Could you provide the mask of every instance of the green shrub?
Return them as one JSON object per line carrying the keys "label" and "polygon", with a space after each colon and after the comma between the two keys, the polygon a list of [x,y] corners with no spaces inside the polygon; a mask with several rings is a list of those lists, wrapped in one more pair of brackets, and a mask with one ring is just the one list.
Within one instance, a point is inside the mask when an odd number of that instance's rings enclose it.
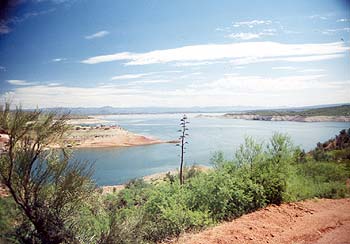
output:
{"label": "green shrub", "polygon": [[294,157],[294,161],[298,163],[303,163],[307,162],[307,156],[304,149],[303,151],[301,148],[297,147],[295,150]]}
{"label": "green shrub", "polygon": [[349,162],[350,160],[350,148],[346,148],[341,150],[336,150],[329,152],[330,157],[331,155],[332,160],[339,162]]}
{"label": "green shrub", "polygon": [[348,196],[345,185],[345,180],[349,174],[350,166],[338,163],[310,161],[302,151],[294,148],[288,136],[281,134],[276,134],[266,143],[258,143],[251,138],[247,138],[245,142],[236,153],[233,160],[225,159],[223,153],[217,153],[211,158],[215,169],[207,172],[199,172],[192,168],[185,170],[186,183],[181,186],[176,175],[169,175],[162,181],[150,184],[140,180],[133,180],[129,182],[124,190],[106,196],[104,203],[106,209],[100,220],[91,223],[102,230],[107,230],[102,236],[102,244],[117,243],[155,243],[178,236],[185,231],[198,230],[221,221],[232,219],[270,204],[279,204],[285,201],[295,201],[308,198],[319,197],[336,198]]}
{"label": "green shrub", "polygon": [[315,197],[322,198],[339,198],[348,196],[346,187],[345,182],[348,175],[347,169],[345,165],[332,162],[315,162],[311,161],[304,164],[297,164],[291,169],[292,171],[287,183],[287,190],[284,196],[284,201],[296,201]]}
{"label": "green shrub", "polygon": [[2,243],[2,240],[14,241],[14,236],[16,228],[16,222],[20,220],[21,219],[21,215],[14,202],[11,197],[0,197],[0,243]]}
{"label": "green shrub", "polygon": [[347,175],[345,165],[341,164],[338,164],[330,162],[309,162],[302,165],[297,165],[297,168],[300,174],[305,177],[310,177],[316,181],[319,182],[332,182],[341,181],[345,182]]}
{"label": "green shrub", "polygon": [[160,185],[152,191],[147,202],[144,207],[145,213],[145,217],[149,226],[146,226],[147,231],[147,239],[153,241],[158,241],[170,236],[178,236],[182,231],[193,229],[199,229],[211,223],[207,213],[190,208],[186,203],[186,200],[191,193],[187,188],[181,186],[177,183],[172,184],[166,183],[161,185]]}
{"label": "green shrub", "polygon": [[319,161],[331,161],[332,159],[332,157],[323,149],[324,148],[318,145],[318,147],[317,147],[311,152],[314,160]]}
{"label": "green shrub", "polygon": [[234,173],[233,173],[224,169],[207,174],[203,174],[191,181],[187,186],[191,190],[191,194],[188,199],[188,205],[193,209],[197,209],[209,213],[211,218],[215,221],[225,220],[237,217],[243,214],[243,213],[251,211],[265,205],[265,199],[263,189],[260,185],[254,183],[249,177],[248,173],[244,170],[235,171]]}

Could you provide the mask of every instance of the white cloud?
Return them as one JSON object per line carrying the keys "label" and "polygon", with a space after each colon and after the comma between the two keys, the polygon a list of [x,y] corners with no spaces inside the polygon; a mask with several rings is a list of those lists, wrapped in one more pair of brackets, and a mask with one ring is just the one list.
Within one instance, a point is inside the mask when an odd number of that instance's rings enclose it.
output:
{"label": "white cloud", "polygon": [[39,11],[27,12],[20,16],[14,16],[6,19],[0,20],[0,34],[7,34],[11,32],[11,28],[15,25],[23,22],[30,18],[35,17],[42,15],[48,14],[56,10],[53,8],[50,9],[41,11]]}
{"label": "white cloud", "polygon": [[199,90],[205,88],[210,89],[210,90],[219,88],[224,91],[228,91],[255,92],[267,92],[271,93],[276,92],[291,91],[295,91],[308,89],[321,88],[330,88],[332,85],[326,82],[322,82],[320,79],[326,77],[323,75],[313,75],[285,76],[274,78],[270,77],[254,76],[241,76],[237,74],[229,74],[220,79],[206,83],[200,83],[191,87]]}
{"label": "white cloud", "polygon": [[6,67],[2,66],[0,66],[0,71],[6,71]]}
{"label": "white cloud", "polygon": [[232,33],[226,36],[227,37],[233,39],[246,40],[257,39],[261,38],[265,36],[274,36],[276,31],[273,29],[269,29],[261,32],[255,33],[250,32],[244,33]]}
{"label": "white cloud", "polygon": [[266,62],[284,61],[285,62],[305,62],[318,61],[334,59],[343,57],[345,55],[341,54],[332,54],[328,55],[320,55],[306,56],[286,57],[263,58],[256,57],[248,58],[244,58],[232,60],[229,62],[235,65],[243,65],[255,63]]}
{"label": "white cloud", "polygon": [[242,26],[252,28],[258,25],[269,25],[273,23],[271,20],[253,20],[251,21],[235,22],[233,23],[233,27],[240,27]]}
{"label": "white cloud", "polygon": [[305,72],[303,73],[308,72],[323,72],[326,70],[322,69],[318,69],[314,68],[315,69],[305,69],[299,71],[301,72]]}
{"label": "white cloud", "polygon": [[283,32],[286,34],[300,34],[303,32],[298,31],[290,30],[283,29]]}
{"label": "white cloud", "polygon": [[67,59],[65,58],[54,58],[56,59],[52,59],[51,62],[59,62],[64,61]]}
{"label": "white cloud", "polygon": [[272,69],[277,70],[296,70],[297,68],[290,66],[279,66],[277,67],[272,67]]}
{"label": "white cloud", "polygon": [[197,76],[203,74],[200,72],[193,72],[191,73],[185,74],[178,77],[180,79],[186,79],[190,77]]}
{"label": "white cloud", "polygon": [[51,86],[60,86],[61,84],[62,83],[53,82],[46,85]]}
{"label": "white cloud", "polygon": [[339,19],[335,22],[350,22],[350,19],[344,18],[340,19]]}
{"label": "white cloud", "polygon": [[231,28],[229,27],[219,27],[215,29],[215,31],[224,32],[230,32],[231,30]]}
{"label": "white cloud", "polygon": [[329,35],[333,34],[337,32],[350,32],[350,28],[348,27],[344,27],[346,28],[329,29],[322,31],[322,34]]}
{"label": "white cloud", "polygon": [[132,83],[135,84],[152,84],[167,83],[171,82],[171,80],[165,79],[150,79],[148,80],[139,80]]}
{"label": "white cloud", "polygon": [[11,30],[5,23],[4,23],[0,23],[0,34],[7,34],[12,31]]}
{"label": "white cloud", "polygon": [[109,34],[111,32],[109,32],[105,30],[101,31],[100,31],[90,35],[86,36],[85,35],[85,39],[91,39],[100,38],[105,36]]}
{"label": "white cloud", "polygon": [[222,63],[224,62],[214,61],[204,61],[200,62],[183,62],[175,63],[174,65],[178,67],[182,67],[195,66],[201,66],[215,64]]}
{"label": "white cloud", "polygon": [[110,79],[113,80],[120,80],[131,79],[135,79],[143,77],[148,75],[151,73],[142,73],[140,74],[127,74],[115,76]]}
{"label": "white cloud", "polygon": [[[278,59],[276,59],[282,61],[297,62],[302,62],[319,61],[333,59],[344,57],[344,54],[331,54],[327,55],[320,55],[308,56],[294,57],[290,57]],[[273,61],[272,59],[271,61]]]}
{"label": "white cloud", "polygon": [[227,37],[233,39],[248,40],[253,39],[257,39],[261,37],[261,34],[259,33],[233,33],[226,36]]}
{"label": "white cloud", "polygon": [[34,1],[39,3],[42,2],[51,2],[55,4],[59,4],[66,3],[71,1],[73,0],[36,0]]}
{"label": "white cloud", "polygon": [[185,46],[178,48],[160,50],[156,50],[144,53],[137,53],[125,52],[91,57],[81,61],[82,63],[93,64],[115,61],[127,61],[125,65],[140,65],[175,62],[201,62],[216,61],[226,59],[235,59],[239,61],[243,59],[260,60],[264,61],[273,58],[289,60],[296,62],[299,60],[308,59],[312,60],[311,55],[318,55],[324,57],[335,58],[336,54],[338,58],[350,48],[345,46],[343,42],[339,42],[316,44],[285,44],[274,42],[241,42],[243,43],[221,44],[212,44]]}
{"label": "white cloud", "polygon": [[21,86],[26,86],[34,84],[34,83],[29,82],[25,80],[7,80],[8,83],[12,85]]}
{"label": "white cloud", "polygon": [[169,73],[180,73],[183,71],[173,70],[167,70],[165,71],[161,71],[145,73],[133,74],[126,74],[114,76],[110,79],[113,80],[123,80],[136,79],[145,77],[153,75],[159,75]]}
{"label": "white cloud", "polygon": [[[16,88],[14,91],[0,95],[0,98],[10,97],[15,104],[21,103],[26,108],[35,108],[36,106],[43,107],[86,107],[107,106],[107,105],[120,107],[139,106],[152,106],[154,99],[151,94],[146,94],[144,89],[130,88],[126,88],[115,86],[80,87],[59,86],[37,85],[33,86],[21,87]],[[159,99],[155,104],[161,104]]]}
{"label": "white cloud", "polygon": [[11,97],[14,103],[22,103],[25,108],[46,107],[96,107],[109,105],[119,107],[172,106],[223,106],[246,105],[254,106],[258,105],[269,106],[295,106],[330,103],[342,103],[350,101],[348,95],[350,91],[350,80],[338,81],[329,81],[327,77],[323,74],[307,75],[297,75],[277,77],[263,76],[246,76],[233,73],[224,75],[216,79],[190,83],[180,89],[154,86],[147,86],[147,84],[156,83],[165,83],[169,80],[153,80],[137,81],[138,86],[101,85],[93,87],[73,87],[62,85],[51,86],[47,85],[19,86],[12,91],[5,94],[0,94],[0,99],[7,97]]}
{"label": "white cloud", "polygon": [[311,19],[317,19],[325,20],[329,19],[325,16],[317,15],[312,15],[308,17]]}

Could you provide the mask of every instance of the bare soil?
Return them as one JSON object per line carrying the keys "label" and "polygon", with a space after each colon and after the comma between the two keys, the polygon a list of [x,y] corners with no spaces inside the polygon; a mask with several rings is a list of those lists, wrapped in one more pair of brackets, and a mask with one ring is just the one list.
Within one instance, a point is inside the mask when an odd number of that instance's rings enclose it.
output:
{"label": "bare soil", "polygon": [[212,244],[251,243],[257,244],[264,243],[289,244],[326,244],[330,243],[335,244],[346,244],[350,243],[350,199],[340,199],[336,200],[326,199],[319,199],[317,200],[309,200],[301,202],[283,204],[279,206],[272,205],[260,210],[243,216],[233,221],[224,223],[196,234],[190,233],[184,235],[176,242],[179,244]]}
{"label": "bare soil", "polygon": [[64,145],[71,147],[82,148],[90,148],[113,147],[124,147],[165,143],[165,142],[160,140],[145,136],[136,134],[128,131],[118,126],[77,126],[69,131],[63,137]]}

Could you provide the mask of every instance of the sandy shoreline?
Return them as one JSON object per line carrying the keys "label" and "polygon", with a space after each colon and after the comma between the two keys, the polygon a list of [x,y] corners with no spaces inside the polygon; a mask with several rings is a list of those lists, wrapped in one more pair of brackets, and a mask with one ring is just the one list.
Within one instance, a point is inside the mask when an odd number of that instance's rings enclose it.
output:
{"label": "sandy shoreline", "polygon": [[[60,148],[64,147],[71,148],[95,148],[118,147],[128,147],[135,146],[150,145],[164,143],[177,143],[177,140],[167,141],[160,140],[152,137],[136,134],[126,130],[118,126],[107,126],[101,125],[97,126],[73,125],[71,123],[71,128],[65,133],[58,143],[49,145],[49,148]],[[5,150],[5,145],[9,139],[7,134],[0,134],[0,152]]]}
{"label": "sandy shoreline", "polygon": [[[179,171],[178,169],[173,169],[165,172],[161,172],[149,175],[144,176],[139,178],[139,179],[143,179],[145,182],[150,183],[164,179],[168,173],[175,176],[176,175],[180,172]],[[123,184],[113,185],[100,186],[99,189],[102,189],[102,194],[108,194],[122,190],[125,188],[126,183]],[[202,172],[206,172],[210,170],[211,168],[207,166],[201,165],[195,165],[194,167],[196,171]]]}
{"label": "sandy shoreline", "polygon": [[[172,175],[174,175],[178,173],[178,169],[174,169],[166,172],[162,172],[144,176],[139,178],[139,179],[143,179],[144,181],[149,183],[155,181],[160,180],[165,178],[167,173],[169,173]],[[126,184],[125,183],[123,184],[100,186],[99,189],[102,189],[102,194],[109,194],[115,192],[117,192],[124,189]]]}
{"label": "sandy shoreline", "polygon": [[72,125],[80,125],[97,124],[104,124],[109,122],[111,121],[101,119],[97,117],[94,116],[90,117],[89,115],[89,118],[81,118],[69,119],[67,122],[67,124]]}
{"label": "sandy shoreline", "polygon": [[130,132],[120,127],[116,126],[104,126],[96,127],[78,126],[71,130],[70,130],[68,134],[64,136],[63,140],[65,145],[69,147],[80,148],[91,148],[114,147],[125,147],[143,145],[149,145],[153,144],[166,143],[163,141]]}
{"label": "sandy shoreline", "polygon": [[[67,122],[71,127],[67,133],[63,137],[61,143],[64,147],[79,148],[94,148],[117,147],[125,147],[157,144],[164,143],[175,143],[178,141],[165,141],[161,140],[148,136],[141,135],[128,131],[124,129],[119,126],[115,125],[108,126],[103,124],[105,124],[111,121],[109,121],[94,117],[89,118],[79,119],[71,119]],[[58,144],[57,145],[53,145],[53,147],[60,147]],[[93,124],[97,124],[97,126],[93,126]]]}

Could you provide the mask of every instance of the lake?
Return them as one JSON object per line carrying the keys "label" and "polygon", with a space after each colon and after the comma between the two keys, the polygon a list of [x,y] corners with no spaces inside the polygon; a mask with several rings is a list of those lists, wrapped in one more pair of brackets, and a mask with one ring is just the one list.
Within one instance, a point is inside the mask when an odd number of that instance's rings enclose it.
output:
{"label": "lake", "polygon": [[[350,123],[338,122],[315,122],[311,123],[280,121],[266,121],[240,120],[221,118],[215,118],[195,117],[199,114],[187,114],[190,122],[189,127],[188,148],[185,155],[186,165],[198,164],[205,165],[210,165],[210,159],[213,154],[218,151],[224,152],[226,158],[232,158],[237,147],[244,142],[245,136],[251,136],[260,141],[267,140],[276,132],[286,133],[290,135],[295,145],[300,145],[304,150],[309,150],[315,147],[317,142],[323,142],[336,135],[339,131],[350,127]],[[110,148],[76,149],[73,156],[78,159],[94,162],[95,169],[94,178],[98,185],[112,185],[124,183],[131,179],[160,172],[164,172],[178,168],[180,148],[175,146],[175,144],[159,144],[154,145],[119,148]],[[108,120],[111,125],[116,124],[132,132],[149,136],[155,137],[162,140],[171,140],[179,138],[179,124],[182,114],[136,114],[134,115],[112,115],[100,116],[101,119]]]}

